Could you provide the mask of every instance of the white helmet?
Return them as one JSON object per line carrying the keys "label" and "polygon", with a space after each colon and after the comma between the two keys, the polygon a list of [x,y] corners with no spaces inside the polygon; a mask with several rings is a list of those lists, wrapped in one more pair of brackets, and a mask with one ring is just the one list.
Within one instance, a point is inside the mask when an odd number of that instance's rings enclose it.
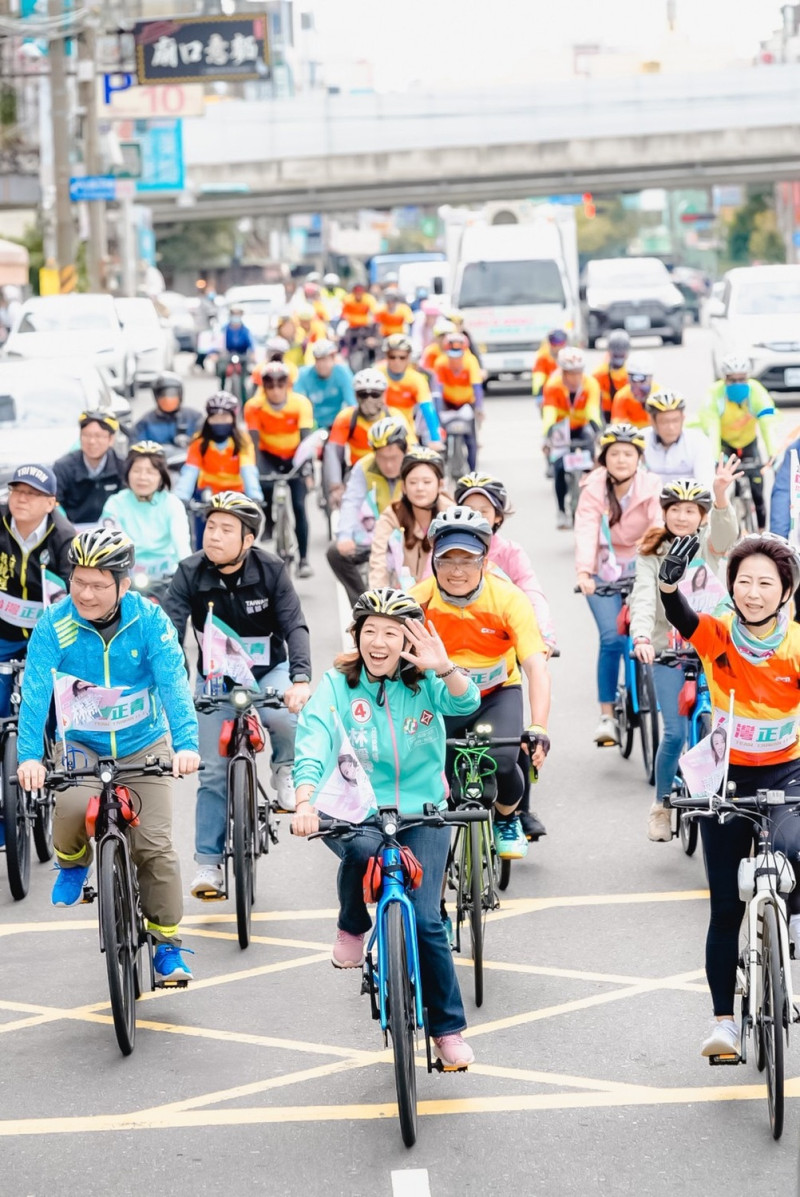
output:
{"label": "white helmet", "polygon": [[566,346],[559,350],[557,361],[558,366],[561,371],[574,371],[583,370],[585,365],[585,359],[583,351],[580,347],[570,346]]}
{"label": "white helmet", "polygon": [[367,368],[357,373],[353,380],[353,386],[356,394],[366,391],[374,391],[382,393],[386,391],[388,383],[384,375],[379,371],[371,368]]}
{"label": "white helmet", "polygon": [[745,355],[738,352],[731,352],[724,357],[720,364],[720,375],[724,378],[730,375],[740,374],[749,375],[751,368],[751,360]]}
{"label": "white helmet", "polygon": [[311,350],[312,356],[316,361],[321,358],[330,356],[336,353],[336,345],[333,341],[323,338],[313,344]]}
{"label": "white helmet", "polygon": [[645,377],[652,378],[654,373],[654,367],[651,357],[646,354],[638,354],[634,353],[629,358],[627,364],[627,371],[629,378],[633,375],[640,375]]}
{"label": "white helmet", "polygon": [[443,336],[449,333],[457,331],[456,326],[449,320],[443,317],[439,317],[435,322],[432,330],[435,337]]}
{"label": "white helmet", "polygon": [[323,286],[329,289],[337,287],[340,285],[340,279],[338,275],[334,273],[326,273],[322,280]]}

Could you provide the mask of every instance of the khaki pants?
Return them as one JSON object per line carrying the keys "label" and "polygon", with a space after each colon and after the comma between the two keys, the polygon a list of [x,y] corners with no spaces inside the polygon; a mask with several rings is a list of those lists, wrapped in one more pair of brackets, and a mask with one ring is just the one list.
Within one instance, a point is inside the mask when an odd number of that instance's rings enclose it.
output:
{"label": "khaki pants", "polygon": [[[150,931],[156,941],[178,943],[177,929],[183,912],[183,895],[179,861],[172,840],[172,779],[168,777],[135,777],[128,783],[140,825],[128,829],[132,857],[136,865],[143,911]],[[57,794],[54,816],[54,846],[61,868],[90,865],[94,856],[85,827],[86,808],[90,798],[99,791],[99,780],[89,779]],[[118,760],[120,766],[143,765],[148,754],[167,760],[172,754],[167,738],[163,738],[146,749]],[[82,745],[74,745],[77,768],[87,767],[97,762],[97,756]],[[88,759],[85,766],[82,755]]]}

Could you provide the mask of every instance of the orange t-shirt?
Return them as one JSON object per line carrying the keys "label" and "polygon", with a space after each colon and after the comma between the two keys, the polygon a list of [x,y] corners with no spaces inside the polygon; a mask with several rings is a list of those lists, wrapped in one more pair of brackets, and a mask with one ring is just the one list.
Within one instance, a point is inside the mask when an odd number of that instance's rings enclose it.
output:
{"label": "orange t-shirt", "polygon": [[[354,413],[358,410],[354,405],[340,411],[335,418],[329,432],[328,441],[334,444],[349,446],[351,465],[372,451],[368,441],[368,433],[374,421],[367,421],[360,415],[353,421]],[[416,443],[417,437],[409,422],[408,412],[390,408],[377,418],[382,418],[387,415],[398,416],[409,428],[408,444]]]}
{"label": "orange t-shirt", "polygon": [[629,384],[626,366],[619,369],[612,369],[607,361],[605,362],[592,373],[600,387],[601,397],[601,407],[603,412],[610,415],[612,411],[612,403],[619,391]]}
{"label": "orange t-shirt", "polygon": [[400,380],[393,379],[389,373],[386,363],[381,363],[377,367],[387,380],[388,386],[385,395],[385,402],[389,408],[402,411],[407,414],[412,413],[418,404],[429,401],[431,397],[429,385],[426,376],[413,366],[408,366]]}
{"label": "orange t-shirt", "polygon": [[[641,428],[649,426],[650,420],[643,403],[635,398],[629,382],[617,392],[611,405],[611,423],[618,423],[627,422]],[[650,390],[651,395],[656,393],[660,389],[654,381]]]}
{"label": "orange t-shirt", "polygon": [[254,396],[245,404],[244,417],[248,429],[258,433],[260,450],[285,460],[291,459],[300,443],[302,431],[313,429],[314,420],[312,403],[306,397],[290,392],[283,408],[273,408],[262,393]]}
{"label": "orange t-shirt", "polygon": [[215,494],[226,490],[244,493],[244,485],[241,475],[241,467],[249,465],[255,466],[255,449],[249,437],[245,438],[247,443],[243,444],[240,454],[236,453],[233,438],[229,438],[222,446],[211,440],[205,453],[201,454],[202,437],[198,436],[190,442],[187,451],[186,464],[199,469],[199,475],[196,486],[200,490],[208,488]]}
{"label": "orange t-shirt", "polygon": [[346,296],[342,305],[341,318],[346,321],[350,328],[366,327],[374,323],[377,304],[373,296],[366,293],[360,301],[351,293]]}
{"label": "orange t-shirt", "polygon": [[475,403],[474,386],[482,384],[483,376],[475,356],[466,351],[459,365],[453,365],[453,359],[441,354],[433,368],[434,377],[440,384],[444,403],[453,408]]}
{"label": "orange t-shirt", "polygon": [[413,314],[406,304],[401,303],[396,305],[393,311],[389,311],[388,307],[384,306],[379,307],[375,314],[375,321],[382,336],[387,337],[391,335],[404,332],[413,322]]}

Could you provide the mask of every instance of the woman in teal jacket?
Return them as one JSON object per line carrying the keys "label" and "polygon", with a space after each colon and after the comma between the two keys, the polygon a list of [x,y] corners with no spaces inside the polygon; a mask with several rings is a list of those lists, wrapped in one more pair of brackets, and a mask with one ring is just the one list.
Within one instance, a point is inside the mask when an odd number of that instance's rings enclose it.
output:
{"label": "woman in teal jacket", "polygon": [[[477,709],[481,699],[475,683],[452,663],[432,623],[426,627],[422,608],[405,592],[386,588],[363,593],[354,606],[352,628],[357,650],[339,657],[299,716],[295,752],[296,813],[293,822],[294,834],[309,835],[318,830],[317,792],[336,757],[343,776],[356,767],[350,749],[366,773],[380,805],[395,807],[407,818],[421,813],[425,803],[445,804],[445,715],[468,715]],[[418,931],[422,988],[436,1054],[446,1069],[464,1068],[475,1059],[461,1033],[467,1025],[448,938],[440,913],[440,899],[450,839],[449,828],[416,827],[400,833],[398,839],[412,850],[424,869],[421,887],[412,892]],[[377,831],[367,830],[349,840],[330,838],[325,841],[340,858],[338,878],[339,918],[331,962],[338,968],[360,968],[364,957],[364,938],[372,923],[361,891],[365,867],[381,842]]]}
{"label": "woman in teal jacket", "polygon": [[142,441],[131,446],[124,468],[126,488],[109,497],[103,509],[101,521],[118,526],[135,543],[137,564],[151,579],[172,576],[179,562],[192,553],[185,505],[170,491],[171,481],[163,446],[151,441]]}

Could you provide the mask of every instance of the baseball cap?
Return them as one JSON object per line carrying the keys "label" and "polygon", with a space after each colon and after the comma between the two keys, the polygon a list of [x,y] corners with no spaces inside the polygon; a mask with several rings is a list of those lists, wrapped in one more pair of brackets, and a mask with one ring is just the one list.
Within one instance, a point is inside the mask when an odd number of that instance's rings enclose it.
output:
{"label": "baseball cap", "polygon": [[487,549],[479,537],[466,531],[451,534],[442,540],[434,554],[437,560],[455,548],[477,557],[485,555]]}
{"label": "baseball cap", "polygon": [[38,491],[49,496],[57,496],[57,481],[55,473],[49,467],[32,464],[18,467],[8,485],[12,486],[16,484],[23,483]]}

